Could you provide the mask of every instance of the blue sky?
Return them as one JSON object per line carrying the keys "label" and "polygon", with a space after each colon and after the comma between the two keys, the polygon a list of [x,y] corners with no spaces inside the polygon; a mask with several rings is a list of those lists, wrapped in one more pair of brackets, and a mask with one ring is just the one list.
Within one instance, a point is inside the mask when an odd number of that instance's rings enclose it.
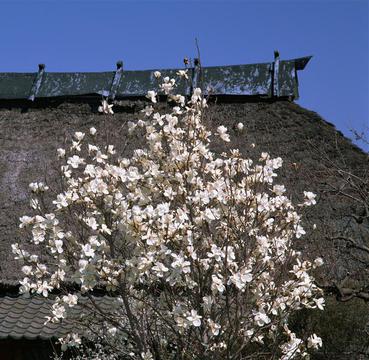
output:
{"label": "blue sky", "polygon": [[167,0],[136,1],[103,0],[46,0],[42,1],[0,0],[0,72],[23,72],[36,71],[38,63],[46,63],[46,71],[94,71],[115,70],[115,61],[122,58],[126,69],[140,69],[180,67],[184,56],[196,57],[195,38],[199,41],[203,66],[250,63],[272,61],[274,49],[279,49],[282,60],[307,55],[315,56],[303,72],[299,72],[300,88],[300,105],[317,112],[351,138],[350,128],[365,132],[369,127],[369,0],[271,0],[267,1],[215,0],[189,0],[185,1]]}

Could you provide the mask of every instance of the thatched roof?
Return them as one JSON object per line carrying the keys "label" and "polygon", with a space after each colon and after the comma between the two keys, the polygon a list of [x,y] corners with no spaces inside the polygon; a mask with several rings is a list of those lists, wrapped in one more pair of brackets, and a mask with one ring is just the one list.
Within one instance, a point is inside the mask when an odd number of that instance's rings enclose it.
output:
{"label": "thatched roof", "polygon": [[[307,216],[310,221],[333,232],[338,227],[348,207],[348,203],[332,203],[331,199],[322,193],[322,183],[328,180],[326,170],[322,163],[321,153],[325,153],[330,159],[336,159],[344,154],[352,168],[357,170],[367,165],[367,156],[332,126],[316,114],[288,101],[264,102],[252,102],[211,104],[207,116],[208,126],[215,128],[221,123],[231,129],[232,147],[240,149],[252,158],[257,159],[262,151],[268,151],[274,156],[280,156],[285,160],[279,182],[285,184],[296,201],[301,198],[303,190],[310,190],[320,193],[320,202]],[[94,126],[98,129],[109,128],[113,131],[111,135],[112,141],[118,144],[121,137],[127,136],[127,121],[139,119],[139,111],[144,105],[143,101],[124,101],[114,108],[118,111],[112,116],[102,116],[96,112],[97,101],[92,105],[62,103],[58,106],[42,108],[30,108],[26,111],[16,107],[9,109],[0,107],[0,208],[0,278],[3,283],[16,280],[19,276],[16,263],[10,250],[11,243],[24,241],[18,230],[19,217],[29,212],[29,182],[40,181],[55,176],[55,150],[63,144],[65,137],[77,130],[84,129]],[[332,246],[319,236],[309,236],[309,251],[313,248],[311,243],[315,238],[314,253],[324,252]],[[336,257],[331,276],[336,277],[345,272],[348,266],[343,259]],[[245,126],[244,132],[240,133],[233,129],[238,122],[243,122]],[[215,150],[222,151],[222,144],[214,143]],[[257,147],[251,148],[250,143],[255,143]],[[302,241],[301,248],[308,245]],[[335,256],[331,250],[329,256]]]}
{"label": "thatched roof", "polygon": [[[206,119],[207,125],[214,129],[221,124],[229,127],[232,138],[231,147],[240,149],[247,156],[257,159],[262,151],[267,151],[273,156],[281,156],[285,162],[277,182],[285,184],[295,203],[301,200],[303,190],[310,190],[319,194],[318,204],[309,210],[305,217],[308,229],[315,222],[318,230],[303,237],[297,245],[308,256],[323,256],[329,265],[324,268],[325,279],[341,280],[347,271],[360,273],[365,265],[337,252],[332,242],[326,239],[343,227],[354,203],[333,197],[327,190],[330,183],[335,182],[325,158],[338,162],[344,159],[346,167],[357,173],[368,166],[368,156],[317,114],[289,101],[262,101],[246,102],[244,98],[242,102],[227,103],[221,102],[211,102]],[[111,142],[119,145],[122,138],[127,137],[127,121],[136,121],[140,116],[140,111],[145,105],[145,101],[120,101],[115,107],[116,113],[112,116],[103,116],[96,111],[100,100],[95,97],[88,103],[66,102],[64,98],[24,107],[25,103],[8,101],[0,103],[0,291],[0,326],[7,314],[8,306],[12,301],[17,303],[15,310],[21,305],[25,314],[29,314],[28,306],[35,301],[15,300],[4,297],[7,293],[16,296],[16,289],[12,286],[22,275],[10,249],[12,243],[25,241],[18,229],[19,217],[29,212],[29,183],[55,177],[55,150],[63,145],[64,139],[78,130],[86,130],[92,126],[101,131],[110,130]],[[337,357],[344,350],[355,352],[359,343],[344,337],[356,326],[356,337],[364,336],[363,324],[367,313],[355,305],[351,309],[349,304],[343,309],[333,304],[318,320],[318,329],[327,341],[326,351],[334,351],[334,355],[322,355],[324,359],[351,359],[352,355]],[[214,150],[220,152],[224,150],[224,144],[216,141],[213,145]],[[246,126],[242,133],[235,131],[235,125],[240,121]],[[34,316],[38,318],[44,306],[42,300]],[[139,146],[143,139],[135,139],[135,146]]]}

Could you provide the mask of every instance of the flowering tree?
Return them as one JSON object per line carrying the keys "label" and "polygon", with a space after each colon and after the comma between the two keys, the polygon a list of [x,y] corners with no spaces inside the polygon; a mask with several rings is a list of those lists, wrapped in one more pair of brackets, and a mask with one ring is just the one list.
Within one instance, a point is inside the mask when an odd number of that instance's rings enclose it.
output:
{"label": "flowering tree", "polygon": [[[301,308],[323,308],[324,301],[310,271],[323,263],[319,258],[313,262],[303,261],[300,253],[292,249],[293,240],[305,234],[299,216],[288,197],[284,195],[285,186],[273,184],[277,169],[282,166],[282,160],[263,153],[258,163],[243,157],[238,149],[217,155],[211,149],[211,142],[216,137],[227,143],[231,141],[226,127],[219,126],[215,134],[206,128],[202,120],[207,105],[200,89],[194,89],[191,99],[174,94],[176,83],[174,79],[165,78],[160,88],[174,104],[166,114],[157,113],[152,105],[145,107],[142,120],[128,124],[130,134],[137,133],[147,141],[143,147],[124,157],[111,145],[98,146],[98,133],[92,127],[88,134],[76,132],[69,149],[57,149],[61,163],[62,191],[54,196],[53,201],[47,201],[48,187],[40,182],[31,184],[33,195],[32,206],[36,214],[22,217],[20,227],[30,234],[29,239],[32,248],[42,248],[48,256],[31,255],[30,250],[14,243],[13,252],[21,263],[25,277],[21,282],[21,293],[39,293],[46,297],[56,288],[59,292],[47,321],[58,322],[69,316],[72,307],[80,306],[85,315],[79,317],[76,332],[60,340],[64,346],[81,345],[81,337],[98,340],[113,357],[136,359],[289,359],[306,357],[310,348],[319,348],[322,340],[314,334],[299,338],[289,327],[289,316]],[[95,287],[103,287],[114,303],[109,311],[101,309],[91,293]],[[299,207],[315,204],[314,193],[304,192],[305,200]],[[149,90],[147,97],[155,104],[158,93]],[[100,111],[111,113],[111,107],[104,103]],[[178,76],[187,77],[186,71],[179,71]],[[237,130],[242,131],[243,125],[239,124]]]}

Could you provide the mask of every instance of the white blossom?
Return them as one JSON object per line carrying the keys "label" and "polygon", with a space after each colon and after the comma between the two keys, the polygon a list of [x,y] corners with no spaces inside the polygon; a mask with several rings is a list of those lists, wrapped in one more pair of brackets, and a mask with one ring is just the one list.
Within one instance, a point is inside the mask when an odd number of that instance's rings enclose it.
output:
{"label": "white blossom", "polygon": [[319,349],[317,348],[322,347],[322,339],[315,334],[312,334],[308,339],[308,347],[310,348]]}
{"label": "white blossom", "polygon": [[91,246],[90,244],[84,244],[86,245],[82,245],[82,249],[85,256],[88,257],[94,257],[95,253],[95,251]]}
{"label": "white blossom", "polygon": [[152,90],[148,91],[146,97],[151,100],[152,103],[156,103],[157,102],[156,95],[157,97],[157,93],[154,91],[150,91]]}
{"label": "white blossom", "polygon": [[193,93],[191,97],[191,102],[194,103],[195,103],[202,100],[202,92],[200,88],[195,88],[193,91]]}
{"label": "white blossom", "polygon": [[208,319],[209,329],[210,327],[211,334],[215,336],[219,335],[221,327],[222,326],[218,324],[213,321],[214,320]]}
{"label": "white blossom", "polygon": [[78,299],[77,295],[69,294],[62,297],[63,302],[65,303],[70,307],[72,307],[76,305],[78,301]]}
{"label": "white blossom", "polygon": [[77,141],[82,141],[85,136],[85,133],[81,132],[76,132],[74,133],[74,137],[75,137]]}
{"label": "white blossom", "polygon": [[230,138],[228,133],[227,135],[227,129],[226,127],[222,125],[223,126],[219,126],[217,129],[218,134],[221,139],[226,142],[230,142]]}
{"label": "white blossom", "polygon": [[29,275],[31,275],[33,269],[32,266],[26,265],[24,265],[21,270],[22,270],[23,273],[28,276]]}
{"label": "white blossom", "polygon": [[73,168],[75,169],[79,167],[82,164],[84,164],[84,159],[81,158],[77,155],[73,155],[72,157],[68,158],[67,163],[69,165]]}
{"label": "white blossom", "polygon": [[114,114],[113,108],[113,104],[109,104],[107,100],[105,100],[105,99],[101,101],[101,105],[98,107],[98,111],[101,113],[106,114]]}
{"label": "white blossom", "polygon": [[177,75],[186,79],[188,79],[188,73],[187,75],[188,70],[187,69],[185,70],[178,70],[177,74],[176,72]]}
{"label": "white blossom", "polygon": [[197,327],[201,326],[201,320],[202,316],[198,315],[197,311],[195,310],[191,310],[190,315],[186,316],[188,317],[186,318],[190,325],[193,326]]}
{"label": "white blossom", "polygon": [[324,310],[325,301],[324,298],[317,298],[319,299],[315,299],[313,300],[317,308],[321,310]]}
{"label": "white blossom", "polygon": [[308,206],[315,205],[316,203],[316,199],[315,201],[316,196],[317,195],[311,192],[304,191],[304,196],[305,198],[304,205]]}
{"label": "white blossom", "polygon": [[58,148],[57,150],[57,154],[59,158],[64,158],[64,157],[66,153],[65,149],[61,148]]}
{"label": "white blossom", "polygon": [[270,323],[271,321],[271,320],[264,311],[260,312],[260,311],[256,312],[255,312],[254,316],[254,320],[257,325],[260,326],[260,327]]}
{"label": "white blossom", "polygon": [[323,265],[324,264],[324,260],[320,257],[316,258],[314,261],[314,265],[315,267],[319,267]]}

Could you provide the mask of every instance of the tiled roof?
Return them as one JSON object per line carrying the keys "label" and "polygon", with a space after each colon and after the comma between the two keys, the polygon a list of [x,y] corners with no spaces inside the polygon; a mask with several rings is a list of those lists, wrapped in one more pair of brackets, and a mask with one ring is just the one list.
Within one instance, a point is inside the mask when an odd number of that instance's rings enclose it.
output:
{"label": "tiled roof", "polygon": [[[59,323],[52,323],[50,322],[45,325],[46,317],[51,315],[51,307],[54,302],[50,299],[37,296],[29,298],[23,297],[9,297],[0,297],[0,339],[24,339],[31,340],[38,339],[47,340],[53,338],[58,338],[63,336],[76,329],[72,322],[65,319]],[[115,299],[104,295],[104,297],[95,297],[93,298],[99,306],[107,311],[112,308]],[[82,308],[78,305],[70,309],[73,311],[72,315],[79,314]]]}
{"label": "tiled roof", "polygon": [[[38,73],[0,73],[0,99],[28,99],[79,96],[98,94],[112,98],[142,97],[146,95],[148,90],[158,89],[158,82],[154,75],[156,70],[129,71],[123,70],[123,62],[117,62],[117,71],[103,72],[73,72],[69,73],[55,72],[47,72],[44,65],[40,63]],[[190,95],[191,87],[201,87],[206,94],[218,96],[251,96],[272,98],[285,97],[298,98],[298,88],[297,71],[304,69],[311,56],[287,60],[279,60],[278,52],[273,62],[223,66],[203,67],[198,64],[188,69],[191,82],[179,80],[177,84],[177,93]],[[175,77],[178,69],[158,69],[164,76]]]}

